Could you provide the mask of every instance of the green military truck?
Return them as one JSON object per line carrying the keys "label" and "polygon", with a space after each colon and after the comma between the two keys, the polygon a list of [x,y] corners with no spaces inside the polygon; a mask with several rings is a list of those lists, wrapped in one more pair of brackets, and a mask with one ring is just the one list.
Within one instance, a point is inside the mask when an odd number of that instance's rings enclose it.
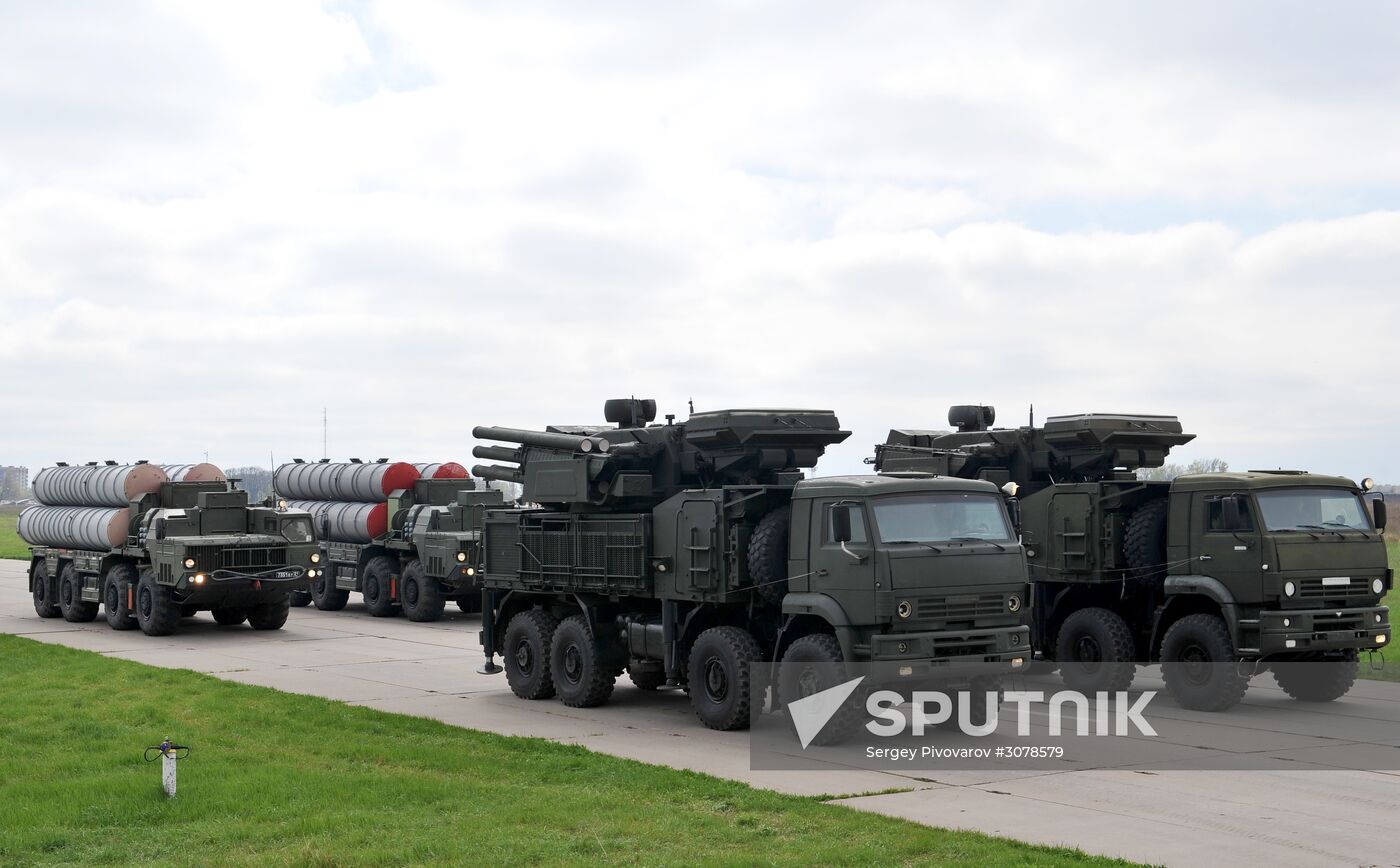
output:
{"label": "green military truck", "polygon": [[[109,626],[120,631],[138,627],[149,636],[170,635],[178,630],[182,619],[208,609],[220,625],[236,625],[246,621],[259,630],[280,630],[288,615],[290,594],[316,575],[317,548],[309,514],[249,505],[248,494],[227,481],[170,481],[154,477],[151,465],[52,467],[69,485],[69,504],[46,503],[26,509],[19,520],[20,535],[31,544],[29,582],[36,613],[45,618],[61,616],[71,622],[92,622],[103,605]],[[125,507],[110,505],[128,493],[132,497]],[[104,487],[99,475],[116,482]]]}
{"label": "green military truck", "polygon": [[351,592],[359,592],[369,613],[382,618],[403,612],[413,622],[439,621],[450,599],[464,611],[474,611],[481,601],[475,554],[484,510],[504,505],[503,493],[462,475],[433,476],[435,469],[460,465],[415,465],[382,462],[334,464],[293,462],[275,471],[279,494],[369,498],[382,495],[384,501],[288,500],[288,505],[311,512],[320,538],[322,571],[310,585],[311,600],[318,609],[337,612],[346,606]]}
{"label": "green military truck", "polygon": [[777,707],[820,690],[844,663],[872,664],[878,680],[992,683],[1030,660],[1029,630],[1019,622],[1028,591],[1025,564],[1000,492],[989,483],[916,473],[803,479],[827,447],[849,437],[831,411],[754,409],[692,413],[687,421],[654,424],[656,402],[627,399],[606,402],[604,415],[611,426],[551,426],[547,432],[477,427],[473,436],[513,446],[478,446],[474,456],[509,463],[474,467],[475,476],[523,484],[524,498],[539,508],[493,509],[485,513],[482,554],[484,673],[500,672],[493,655],[502,654],[509,687],[521,699],[557,698],[581,708],[606,702],[623,670],[640,689],[684,688],[700,721],[720,731],[748,727],[751,704],[750,663],[779,660]]}
{"label": "green military truck", "polygon": [[1280,688],[1299,701],[1330,701],[1347,693],[1356,677],[1359,654],[1383,648],[1391,638],[1387,608],[1379,603],[1393,582],[1381,533],[1385,524],[1385,501],[1364,502],[1371,483],[1295,471],[1193,474],[1166,481],[1138,480],[1135,470],[1162,466],[1171,448],[1191,440],[1176,417],[1099,414],[1051,417],[1041,426],[994,430],[992,407],[953,406],[948,421],[957,431],[894,429],[877,449],[872,463],[881,471],[918,470],[1018,487],[1018,504],[1033,590],[1030,620],[1042,657],[1058,664],[1068,685],[1087,691],[1125,689],[1135,677],[1136,663],[1161,662],[1167,688],[1184,707],[1221,711],[1241,701],[1252,675],[1271,668]]}

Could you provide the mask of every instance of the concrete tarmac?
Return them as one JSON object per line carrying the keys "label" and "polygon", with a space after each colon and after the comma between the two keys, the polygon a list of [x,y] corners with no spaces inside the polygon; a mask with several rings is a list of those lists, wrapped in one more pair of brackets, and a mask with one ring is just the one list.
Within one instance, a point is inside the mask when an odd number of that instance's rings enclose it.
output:
{"label": "concrete tarmac", "polygon": [[[159,638],[110,630],[102,619],[86,625],[36,617],[28,594],[23,561],[0,561],[0,632],[164,667],[190,669],[220,677],[505,734],[548,738],[627,758],[694,770],[789,793],[843,795],[835,803],[942,827],[974,830],[1038,843],[1073,846],[1089,852],[1169,865],[1400,865],[1400,774],[1330,768],[1322,739],[1308,771],[1148,771],[1125,769],[1046,771],[912,771],[907,774],[832,768],[824,771],[758,771],[750,769],[747,734],[709,731],[695,719],[683,692],[641,692],[623,676],[607,706],[574,710],[554,701],[525,702],[512,696],[502,676],[480,676],[479,617],[461,614],[450,604],[448,617],[432,625],[369,616],[355,595],[342,613],[294,608],[286,627],[273,633],[217,626],[206,612],[185,621],[178,635]],[[1310,738],[1292,724],[1305,713],[1265,676],[1254,680],[1241,715],[1193,715],[1191,738],[1213,746],[1246,745],[1267,737]],[[1364,681],[1328,710],[1368,725],[1378,749],[1400,750],[1400,684]]]}

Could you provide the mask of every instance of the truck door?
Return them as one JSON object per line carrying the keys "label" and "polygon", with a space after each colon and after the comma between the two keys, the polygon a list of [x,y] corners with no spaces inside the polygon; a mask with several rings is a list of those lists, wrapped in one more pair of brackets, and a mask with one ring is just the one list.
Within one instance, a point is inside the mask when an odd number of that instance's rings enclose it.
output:
{"label": "truck door", "polygon": [[[813,592],[826,593],[839,601],[853,623],[873,623],[875,608],[875,582],[876,568],[871,536],[864,503],[853,498],[818,499],[814,505],[811,528],[810,567],[812,571],[810,588]],[[836,503],[851,505],[851,539],[846,545],[846,551],[834,538],[831,511]]]}
{"label": "truck door", "polygon": [[1204,492],[1195,494],[1192,505],[1191,524],[1200,541],[1195,567],[1198,574],[1216,578],[1227,586],[1236,599],[1250,601],[1261,600],[1262,569],[1262,541],[1257,518],[1254,514],[1248,497],[1236,497],[1240,518],[1240,526],[1233,530],[1226,528],[1224,500],[1236,496],[1231,492],[1214,493]]}

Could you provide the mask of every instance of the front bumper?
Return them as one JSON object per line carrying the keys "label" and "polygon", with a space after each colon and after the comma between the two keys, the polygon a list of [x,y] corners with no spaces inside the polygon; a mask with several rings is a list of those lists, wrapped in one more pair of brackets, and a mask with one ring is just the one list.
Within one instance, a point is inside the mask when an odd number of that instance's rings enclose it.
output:
{"label": "front bumper", "polygon": [[[283,565],[249,570],[221,569],[203,573],[188,570],[177,583],[175,588],[184,603],[195,603],[211,600],[222,600],[231,596],[250,597],[275,593],[284,593],[309,587],[308,567],[293,565]],[[204,581],[197,583],[194,578],[199,575],[204,576]]]}
{"label": "front bumper", "polygon": [[968,630],[876,634],[871,636],[868,647],[869,661],[875,678],[882,681],[935,680],[1020,671],[1030,662],[1032,655],[1029,627],[1019,625]]}
{"label": "front bumper", "polygon": [[1261,656],[1312,651],[1339,650],[1380,650],[1388,647],[1392,639],[1387,606],[1330,609],[1274,610],[1261,612],[1259,650]]}

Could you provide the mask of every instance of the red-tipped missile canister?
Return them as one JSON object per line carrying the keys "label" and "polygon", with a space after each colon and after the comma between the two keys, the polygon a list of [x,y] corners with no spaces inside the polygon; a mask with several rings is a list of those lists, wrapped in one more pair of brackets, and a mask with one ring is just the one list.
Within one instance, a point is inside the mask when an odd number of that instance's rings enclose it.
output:
{"label": "red-tipped missile canister", "polygon": [[223,470],[215,465],[208,463],[197,463],[195,464],[167,464],[161,466],[172,482],[225,482],[227,478]]}
{"label": "red-tipped missile canister", "polygon": [[170,478],[160,465],[145,464],[127,465],[85,465],[48,467],[41,469],[32,482],[33,495],[42,504],[52,506],[125,507],[133,500],[145,494],[157,491],[162,483]]}
{"label": "red-tipped missile canister", "polygon": [[120,546],[126,542],[130,520],[130,508],[118,508],[40,505],[30,507],[21,512],[17,522],[17,533],[27,544],[102,551]]}
{"label": "red-tipped missile canister", "polygon": [[363,463],[317,463],[286,463],[277,468],[274,475],[275,488],[280,496],[300,500],[383,503],[396,490],[410,488],[419,477],[419,470],[413,465],[405,462]]}
{"label": "red-tipped missile canister", "polygon": [[387,534],[388,512],[387,503],[344,502],[301,500],[291,500],[287,502],[288,509],[303,510],[311,514],[314,527],[319,537],[325,541],[352,543],[367,543]]}
{"label": "red-tipped missile canister", "polygon": [[421,478],[436,479],[460,479],[469,478],[469,473],[464,466],[456,462],[447,462],[443,463],[423,463],[415,464]]}

